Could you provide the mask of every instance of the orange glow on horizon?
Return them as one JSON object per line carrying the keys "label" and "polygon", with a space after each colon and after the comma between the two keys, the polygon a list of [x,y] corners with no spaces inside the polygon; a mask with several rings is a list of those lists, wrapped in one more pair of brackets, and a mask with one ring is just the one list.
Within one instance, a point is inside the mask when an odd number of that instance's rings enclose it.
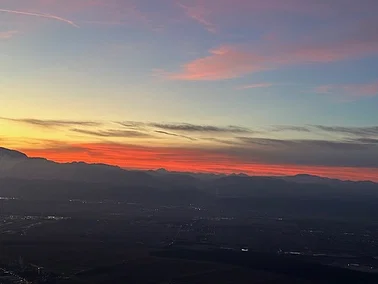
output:
{"label": "orange glow on horizon", "polygon": [[102,163],[117,166],[128,169],[138,169],[142,170],[164,168],[171,171],[200,172],[213,173],[223,173],[227,174],[236,173],[245,173],[251,175],[267,176],[305,174],[309,174],[346,180],[369,180],[378,182],[378,169],[370,168],[337,167],[321,166],[312,166],[273,164],[250,162],[243,161],[235,157],[224,154],[214,153],[205,149],[161,148],[153,148],[129,145],[109,144],[100,144],[76,144],[65,147],[45,149],[18,149],[31,157],[43,157],[56,162],[64,163],[68,162],[81,161],[89,163]]}

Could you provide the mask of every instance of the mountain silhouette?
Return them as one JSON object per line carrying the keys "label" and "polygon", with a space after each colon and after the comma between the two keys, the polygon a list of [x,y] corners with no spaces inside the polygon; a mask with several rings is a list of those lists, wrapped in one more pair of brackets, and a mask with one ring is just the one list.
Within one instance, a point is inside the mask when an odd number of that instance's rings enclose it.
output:
{"label": "mountain silhouette", "polygon": [[23,153],[18,151],[12,150],[6,148],[0,147],[0,160],[3,159],[27,159],[28,157],[27,155]]}
{"label": "mountain silhouette", "polygon": [[378,184],[371,182],[360,182],[344,181],[305,174],[282,177],[272,177],[250,176],[243,174],[220,175],[183,172],[171,172],[162,168],[155,171],[126,170],[119,167],[103,164],[90,164],[82,162],[58,163],[42,158],[31,158],[20,152],[0,147],[0,179],[8,178],[30,180],[55,180],[75,182],[104,183],[108,184],[169,189],[204,189],[214,193],[216,188],[220,194],[239,196],[262,194],[311,195],[329,194],[329,192],[340,194],[347,194],[351,192],[378,194]]}
{"label": "mountain silhouette", "polygon": [[141,184],[146,185],[153,184],[153,178],[145,172],[139,171],[127,171],[119,167],[102,164],[89,164],[82,162],[62,163],[58,163],[42,158],[31,158],[20,152],[11,150],[4,148],[0,148],[0,178],[11,178],[26,179],[30,180],[34,179],[90,182],[102,182],[118,184]]}

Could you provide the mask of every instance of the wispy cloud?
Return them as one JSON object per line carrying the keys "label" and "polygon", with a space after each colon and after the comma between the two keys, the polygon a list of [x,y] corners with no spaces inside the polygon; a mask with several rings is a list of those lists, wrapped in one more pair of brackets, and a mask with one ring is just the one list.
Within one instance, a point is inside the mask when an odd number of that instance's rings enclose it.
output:
{"label": "wispy cloud", "polygon": [[275,148],[284,147],[292,147],[293,149],[298,146],[298,152],[301,148],[301,147],[310,149],[311,148],[321,148],[325,149],[327,148],[331,149],[346,150],[357,150],[366,148],[359,143],[354,143],[339,141],[318,140],[304,139],[289,139],[285,140],[281,139],[259,138],[247,137],[239,137],[240,140],[247,144],[254,144],[262,146],[267,146]]}
{"label": "wispy cloud", "polygon": [[378,126],[364,127],[351,127],[335,126],[331,126],[315,125],[314,127],[320,130],[331,133],[342,134],[351,136],[370,137],[374,136],[378,136]]}
{"label": "wispy cloud", "polygon": [[277,132],[293,131],[296,132],[311,132],[311,129],[308,127],[304,126],[300,126],[282,125],[276,125],[278,126],[273,126],[270,130],[270,131]]}
{"label": "wispy cloud", "polygon": [[216,138],[212,137],[208,137],[210,138],[203,138],[203,140],[217,143],[218,144],[222,144],[227,145],[234,146],[238,144],[237,141],[238,140],[233,140],[227,139],[229,140]]}
{"label": "wispy cloud", "polygon": [[122,122],[115,122],[115,123],[120,125],[126,127],[126,128],[139,129],[143,128],[147,126],[147,124],[143,122],[133,121],[126,121]]}
{"label": "wispy cloud", "polygon": [[274,146],[272,147],[287,145],[292,143],[292,141],[288,140],[284,140],[267,138],[263,138],[245,137],[239,137],[237,138],[241,141],[246,145],[251,144],[265,146]]}
{"label": "wispy cloud", "polygon": [[[177,123],[142,122],[134,121],[117,122],[118,127],[110,128],[103,127],[116,124],[110,122],[102,123],[87,121],[24,119],[16,119],[2,118],[3,120],[40,127],[52,128],[56,130],[66,129],[72,132],[92,137],[109,138],[114,144],[117,138],[149,138],[158,139],[167,136],[179,139],[183,138],[195,142],[191,144],[192,148],[186,146],[181,150],[182,144],[170,154],[166,152],[162,144],[153,147],[143,146],[152,157],[146,157],[144,161],[151,161],[150,158],[159,160],[163,158],[174,161],[199,153],[204,156],[197,159],[204,159],[214,164],[219,161],[224,161],[224,167],[233,163],[245,166],[252,163],[287,164],[298,166],[356,167],[363,167],[378,168],[378,126],[360,127],[350,127],[315,125],[304,126],[292,125],[276,125],[259,132],[251,129],[239,126],[225,126]],[[297,139],[275,139],[271,137],[272,132],[283,132],[294,131],[302,135]],[[319,139],[306,139],[310,131],[319,136]],[[120,157],[115,157],[113,163],[119,162]],[[199,162],[192,159],[193,167]],[[326,139],[329,135],[335,133],[334,137]],[[257,132],[260,137],[254,137]],[[80,148],[73,148],[76,150],[80,151]],[[129,150],[128,155],[133,155]],[[180,166],[184,167],[185,161]],[[156,154],[151,154],[150,150]],[[182,156],[180,159],[179,152]]]}
{"label": "wispy cloud", "polygon": [[350,140],[353,142],[357,142],[365,144],[377,144],[378,146],[378,137],[377,139],[371,138],[356,138],[358,139],[354,139]]}
{"label": "wispy cloud", "polygon": [[155,130],[155,133],[157,133],[169,136],[178,137],[193,141],[198,140],[196,139],[195,138],[183,135],[181,135],[169,132],[159,130]]}
{"label": "wispy cloud", "polygon": [[127,121],[125,122],[116,122],[119,124],[127,128],[134,129],[150,128],[154,131],[161,131],[157,133],[169,135],[168,134],[174,135],[178,135],[184,137],[180,134],[172,133],[166,131],[174,131],[184,133],[182,132],[191,133],[225,133],[233,134],[240,133],[254,133],[254,131],[246,127],[230,125],[228,126],[203,125],[186,123],[169,123],[149,122]]}
{"label": "wispy cloud", "polygon": [[[342,139],[346,141],[361,141],[367,137],[376,137],[378,140],[378,126],[360,127],[336,126],[314,125],[299,126],[293,125],[278,125],[269,127],[265,133],[267,134],[271,132],[288,132],[316,133],[321,136],[325,133],[330,134],[336,134],[337,139]],[[353,137],[353,140],[348,138]]]}
{"label": "wispy cloud", "polygon": [[84,126],[92,127],[99,126],[103,123],[91,121],[86,121],[64,120],[51,120],[47,119],[45,120],[41,119],[23,118],[10,118],[0,117],[0,120],[4,120],[12,122],[17,123],[27,124],[33,126],[50,128],[63,127]]}
{"label": "wispy cloud", "polygon": [[70,129],[70,131],[86,135],[93,136],[102,137],[123,138],[136,138],[149,137],[153,137],[151,134],[139,131],[133,130],[121,130],[117,129],[99,130],[95,130],[77,129],[73,128],[75,129]]}
{"label": "wispy cloud", "polygon": [[241,86],[237,87],[237,90],[256,89],[257,88],[265,88],[273,86],[273,84],[271,83],[255,83],[257,84],[253,84]]}
{"label": "wispy cloud", "polygon": [[19,33],[19,32],[15,30],[11,30],[11,31],[0,32],[0,40],[3,39],[9,39],[13,37],[17,34]]}
{"label": "wispy cloud", "polygon": [[360,13],[365,16],[371,13],[372,7],[376,4],[371,0],[361,0],[357,2],[353,0],[330,0],[325,2],[321,1],[305,0],[231,0],[219,0],[215,2],[212,0],[180,0],[181,5],[185,7],[187,16],[201,24],[206,28],[210,25],[210,27],[216,27],[216,31],[232,27],[234,32],[238,28],[241,30],[246,28],[247,24],[276,23],[288,15],[292,18],[299,15],[314,18],[333,19],[337,16],[339,21],[344,21],[349,24],[352,19],[349,16],[353,13]]}
{"label": "wispy cloud", "polygon": [[[284,3],[279,0],[255,0],[251,1],[245,0],[219,0],[215,2],[212,0],[180,0],[174,2],[184,10],[187,16],[201,25],[207,30],[212,33],[217,33],[227,26],[238,27],[242,29],[245,28],[245,23],[251,21],[251,18],[257,18],[270,13],[286,13],[290,12],[311,14],[318,13],[324,13],[327,7],[324,5],[305,0],[300,1],[296,0],[286,0]],[[269,16],[270,20],[274,20],[274,18]]]}
{"label": "wispy cloud", "polygon": [[64,18],[53,15],[40,13],[35,13],[23,11],[14,10],[0,9],[0,13],[16,14],[17,15],[29,16],[42,18],[54,20],[66,23],[74,27],[79,28],[79,26],[72,21],[69,20]]}
{"label": "wispy cloud", "polygon": [[216,33],[217,31],[214,24],[211,23],[208,19],[208,14],[209,14],[208,10],[203,7],[199,5],[191,6],[187,6],[181,3],[177,3],[177,5],[183,9],[187,15],[189,17],[200,24],[204,26],[206,30],[212,33]]}
{"label": "wispy cloud", "polygon": [[207,125],[198,125],[186,123],[173,124],[155,123],[151,123],[150,125],[157,128],[168,130],[177,131],[187,132],[191,132],[224,133],[248,133],[252,132],[250,129],[242,127],[236,126],[224,126],[226,127]]}
{"label": "wispy cloud", "polygon": [[335,134],[344,136],[346,140],[349,137],[354,136],[353,141],[357,141],[355,137],[360,137],[362,140],[366,137],[378,137],[378,126],[360,127],[336,126],[314,125],[299,126],[293,125],[277,125],[269,127],[265,133],[276,132],[288,132],[286,131],[295,132],[299,132],[306,133],[315,132],[321,135],[323,134],[320,132],[325,132],[329,134]]}
{"label": "wispy cloud", "polygon": [[360,84],[355,84],[333,85],[325,85],[315,88],[315,92],[321,94],[326,94],[345,97],[353,99],[353,98],[368,97],[377,96],[378,94],[378,82],[372,82],[374,83]]}

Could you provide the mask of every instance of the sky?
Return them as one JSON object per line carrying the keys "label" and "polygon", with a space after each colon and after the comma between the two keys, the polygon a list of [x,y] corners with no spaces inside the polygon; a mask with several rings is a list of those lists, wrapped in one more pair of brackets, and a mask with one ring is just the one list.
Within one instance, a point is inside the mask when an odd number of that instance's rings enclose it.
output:
{"label": "sky", "polygon": [[133,169],[164,169],[181,171],[237,173],[241,172],[253,175],[288,175],[304,173],[344,179],[378,181],[378,29],[378,2],[374,0],[94,0],[0,0],[0,145],[22,151],[33,157],[43,157],[59,162],[84,161],[90,163],[105,163]]}

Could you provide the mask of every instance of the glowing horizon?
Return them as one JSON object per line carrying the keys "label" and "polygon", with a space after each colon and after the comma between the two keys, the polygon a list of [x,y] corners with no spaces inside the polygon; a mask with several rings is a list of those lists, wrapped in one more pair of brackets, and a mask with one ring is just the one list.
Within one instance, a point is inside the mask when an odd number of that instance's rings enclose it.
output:
{"label": "glowing horizon", "polygon": [[[120,167],[129,170],[154,170],[163,168],[169,171],[223,174],[243,173],[254,176],[288,176],[300,174],[307,174],[343,180],[347,180],[362,181],[367,180],[378,182],[378,169],[372,168],[339,167],[311,166],[302,166],[286,164],[268,164],[248,163],[238,160],[231,156],[223,155],[213,155],[201,159],[197,158],[200,154],[203,158],[205,151],[196,149],[152,148],[127,145],[107,144],[94,144],[75,144],[53,149],[28,149],[18,148],[17,150],[26,154],[31,158],[45,158],[59,163],[84,162],[91,164],[106,164]],[[160,158],[170,156],[175,158]]]}

